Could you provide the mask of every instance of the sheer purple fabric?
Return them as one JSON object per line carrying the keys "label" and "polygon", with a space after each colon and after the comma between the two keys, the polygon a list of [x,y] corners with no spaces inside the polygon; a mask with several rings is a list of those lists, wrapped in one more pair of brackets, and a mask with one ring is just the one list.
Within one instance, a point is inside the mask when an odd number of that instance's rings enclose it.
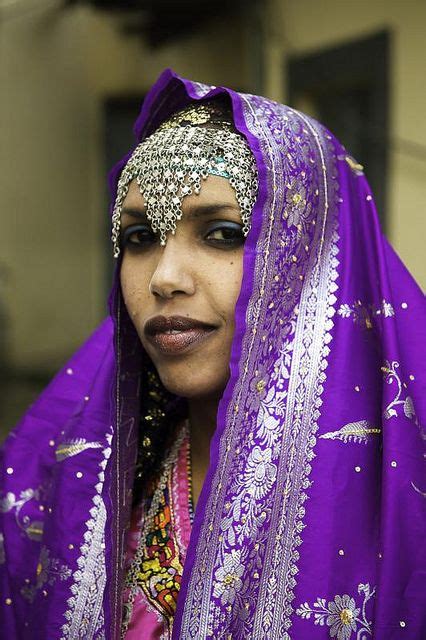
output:
{"label": "sheer purple fabric", "polygon": [[[281,638],[289,640],[421,639],[426,637],[426,559],[425,392],[426,312],[424,296],[381,234],[370,189],[361,168],[329,132],[307,116],[266,99],[190,82],[166,70],[149,93],[134,131],[139,141],[175,110],[192,101],[225,93],[231,98],[235,124],[249,141],[259,169],[259,194],[245,247],[243,284],[237,306],[230,379],[220,404],[208,473],[195,516],[172,638]],[[124,307],[116,275],[111,298],[111,316],[61,371],[12,432],[2,450],[0,569],[2,638],[119,638],[125,533],[128,524],[138,433],[140,373],[145,357]],[[123,166],[121,162],[112,174],[112,189]]]}

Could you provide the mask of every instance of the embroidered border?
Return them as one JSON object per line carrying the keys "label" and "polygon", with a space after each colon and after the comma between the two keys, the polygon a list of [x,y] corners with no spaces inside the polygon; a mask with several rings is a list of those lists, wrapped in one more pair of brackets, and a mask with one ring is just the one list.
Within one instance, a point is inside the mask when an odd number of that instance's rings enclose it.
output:
{"label": "embroidered border", "polygon": [[289,442],[281,458],[277,484],[285,487],[283,499],[275,501],[268,541],[267,555],[268,559],[267,567],[262,576],[260,600],[265,606],[257,608],[253,632],[255,637],[277,637],[290,640],[288,632],[290,628],[298,561],[300,556],[298,549],[302,542],[300,535],[304,527],[306,492],[310,485],[311,462],[313,458],[323,393],[333,322],[338,261],[337,257],[338,249],[337,219],[330,210],[330,202],[333,196],[329,175],[335,167],[326,167],[323,147],[326,143],[322,131],[315,128],[307,118],[299,114],[315,140],[321,160],[325,211],[315,264],[302,292],[295,337],[284,433],[284,440]]}
{"label": "embroidered border", "polygon": [[[219,637],[232,625],[233,638],[256,637],[287,637],[299,556],[297,549],[303,527],[305,491],[309,486],[310,461],[314,456],[315,436],[333,321],[337,272],[337,223],[334,207],[334,188],[327,174],[321,143],[328,144],[308,120],[290,110],[274,112],[269,103],[260,101],[255,109],[247,102],[246,120],[251,131],[264,145],[263,160],[268,166],[268,198],[264,205],[263,227],[258,243],[259,254],[256,264],[256,285],[247,310],[247,327],[240,364],[242,370],[227,412],[227,428],[220,442],[221,463],[213,480],[211,495],[206,511],[208,515],[197,546],[197,562],[192,572],[183,616],[181,634],[184,638]],[[292,371],[293,386],[287,397],[284,382],[288,375],[290,349],[284,342],[283,352],[288,351],[282,363],[272,363],[280,374],[273,384],[281,387],[278,401],[268,396],[272,376],[269,370],[252,370],[253,361],[261,354],[265,362],[272,347],[265,342],[269,330],[268,323],[284,323],[274,310],[273,278],[278,280],[267,260],[273,235],[282,231],[282,220],[274,224],[274,217],[282,215],[298,232],[281,239],[287,279],[284,314],[297,304],[302,286],[297,288],[301,267],[291,268],[294,252],[303,247],[305,228],[312,210],[303,190],[307,172],[301,171],[301,180],[292,179],[282,174],[282,165],[274,166],[274,160],[283,153],[278,141],[280,135],[282,145],[289,144],[287,159],[292,171],[298,157],[289,153],[296,140],[305,162],[315,162],[312,150],[293,130],[287,139],[281,123],[288,120],[286,129],[308,128],[315,141],[316,154],[321,156],[323,176],[320,181],[326,214],[330,200],[333,205],[332,215],[319,218],[317,252],[313,266],[302,271],[311,276],[304,286],[301,307],[296,309],[298,337],[292,342],[300,347]],[[252,430],[265,443],[266,431],[278,424],[275,435],[280,437],[270,447],[256,444],[253,432],[244,443],[239,427],[241,420],[250,420],[249,415],[257,406],[257,421]],[[244,481],[258,471],[266,480],[260,500],[254,501]],[[250,602],[263,602],[263,607],[258,605],[254,620],[250,619]],[[268,119],[276,121],[277,141],[271,140],[268,126],[275,126]],[[284,493],[284,501],[271,498],[271,488]],[[291,332],[291,318],[282,329],[281,339]],[[268,403],[274,406],[282,420],[268,412]],[[232,497],[225,503],[226,489],[232,483]],[[268,580],[265,576],[272,571],[281,579]],[[333,177],[335,157],[331,152],[332,166],[328,167]],[[287,199],[286,210],[280,211],[281,199]],[[284,436],[281,424],[286,413],[287,418]],[[294,443],[286,451],[289,433]],[[264,590],[259,599],[258,577]],[[286,528],[287,539],[280,533],[274,532]],[[264,335],[257,335],[257,327],[263,327]],[[263,533],[265,523],[270,525],[268,534]],[[299,439],[303,446],[298,448],[293,445]],[[312,380],[312,371],[318,372],[316,380]],[[237,536],[240,549],[234,549]],[[253,504],[261,507],[255,514]],[[277,513],[284,505],[286,512]],[[273,607],[278,615],[271,616]],[[313,354],[316,366],[311,366]],[[269,555],[264,551],[269,544]]]}
{"label": "embroidered border", "polygon": [[[258,347],[257,327],[261,316],[265,311],[262,306],[262,300],[267,280],[268,270],[263,256],[259,255],[255,268],[260,270],[259,281],[259,289],[253,292],[246,314],[248,327],[252,327],[245,336],[242,352],[246,354],[245,365],[240,375],[240,382],[236,390],[236,396],[229,405],[226,418],[229,427],[220,444],[219,456],[223,461],[213,481],[210,502],[205,511],[210,514],[211,520],[203,524],[204,536],[200,536],[197,552],[199,556],[197,571],[192,572],[182,624],[181,635],[186,638],[196,638],[213,635],[212,624],[220,624],[224,622],[218,610],[216,615],[209,613],[210,603],[210,594],[213,590],[213,569],[216,557],[214,541],[222,538],[222,524],[217,517],[214,521],[212,516],[222,511],[219,505],[223,505],[225,484],[222,480],[232,466],[231,451],[241,452],[236,442],[238,430],[236,423],[243,391],[249,378],[249,363],[252,352]],[[264,242],[263,251],[268,251],[271,241],[274,226],[273,222],[277,193],[282,190],[282,178],[270,165],[270,173],[273,186],[268,195],[268,200],[264,205],[264,211],[271,211]],[[269,132],[265,125],[265,132],[262,131],[262,121],[258,117],[249,101],[246,101],[246,118],[250,120],[253,133],[264,138],[269,145]],[[221,559],[224,565],[239,563],[232,553],[227,555],[222,552]],[[272,158],[273,152],[269,147],[263,158],[265,162]],[[239,511],[239,504],[231,505],[232,512]],[[217,593],[218,596],[223,604],[223,594]],[[220,566],[216,577],[220,582]],[[227,575],[225,570],[223,577]]]}
{"label": "embroidered border", "polygon": [[64,614],[67,621],[62,627],[62,633],[61,640],[79,640],[83,638],[100,639],[104,637],[104,620],[102,606],[106,581],[105,552],[105,538],[106,508],[101,495],[105,477],[105,470],[111,451],[112,436],[108,433],[106,437],[108,445],[103,451],[103,458],[99,465],[98,482],[95,487],[96,492],[92,500],[93,504],[90,510],[90,517],[86,524],[86,531],[84,535],[84,542],[80,549],[80,556],[77,561],[78,568],[73,575],[74,582],[71,587],[72,596],[67,600],[68,608]]}
{"label": "embroidered border", "polygon": [[[147,547],[147,539],[156,535],[160,519],[164,516],[163,509],[170,506],[164,498],[167,491],[171,496],[171,477],[173,468],[177,462],[182,442],[188,437],[187,424],[186,422],[163,462],[160,478],[154,492],[148,511],[143,517],[143,524],[137,548],[125,578],[125,586],[129,588],[129,594],[125,605],[125,616],[122,622],[120,638],[124,638],[132,616],[134,600],[139,591],[142,590],[148,602],[162,615],[166,627],[169,631],[172,627],[175,602],[175,596],[168,595],[168,601],[162,602],[161,597],[165,595],[158,593],[158,597],[154,597],[150,591],[149,579],[159,569],[157,577],[162,573],[162,580],[167,571],[169,562],[174,559],[165,554],[166,559],[162,564],[158,554],[150,552],[154,546],[151,539],[151,546]],[[175,553],[175,567],[171,561],[170,566],[176,570],[176,563],[180,569],[173,576],[178,577],[179,586],[182,568],[180,564],[179,550],[173,537],[173,525],[169,516],[168,523],[167,542],[171,541],[172,546],[167,550]],[[175,584],[175,589],[180,587]],[[151,563],[153,567],[149,569]]]}

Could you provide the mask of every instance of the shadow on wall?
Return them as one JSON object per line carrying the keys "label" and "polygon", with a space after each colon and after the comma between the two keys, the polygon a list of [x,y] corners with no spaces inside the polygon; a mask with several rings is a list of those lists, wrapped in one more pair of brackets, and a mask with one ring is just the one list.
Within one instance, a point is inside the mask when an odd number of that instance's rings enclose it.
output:
{"label": "shadow on wall", "polygon": [[0,445],[8,434],[31,404],[37,397],[50,380],[45,378],[41,379],[16,377],[5,370],[0,371]]}
{"label": "shadow on wall", "polygon": [[5,439],[9,431],[13,428],[27,408],[36,398],[52,377],[48,374],[16,373],[10,365],[9,345],[10,321],[6,300],[6,289],[9,273],[7,267],[0,263],[0,443]]}

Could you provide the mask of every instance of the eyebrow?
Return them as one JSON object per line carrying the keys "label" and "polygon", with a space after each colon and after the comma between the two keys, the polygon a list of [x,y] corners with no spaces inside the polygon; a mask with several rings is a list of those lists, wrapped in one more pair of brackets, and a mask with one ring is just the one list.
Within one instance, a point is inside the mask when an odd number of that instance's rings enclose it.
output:
{"label": "eyebrow", "polygon": [[[219,203],[207,204],[195,204],[189,206],[186,212],[186,217],[191,218],[197,218],[203,216],[213,215],[223,210],[227,209],[240,214],[240,210],[238,206],[231,203]],[[146,219],[147,215],[146,211],[146,207],[133,206],[127,206],[122,208],[121,213],[137,218],[141,218]]]}

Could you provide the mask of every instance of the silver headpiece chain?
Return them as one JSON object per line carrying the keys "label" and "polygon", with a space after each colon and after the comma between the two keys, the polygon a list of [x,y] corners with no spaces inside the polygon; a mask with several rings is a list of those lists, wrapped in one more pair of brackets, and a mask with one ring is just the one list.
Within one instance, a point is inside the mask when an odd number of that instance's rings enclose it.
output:
{"label": "silver headpiece chain", "polygon": [[256,167],[253,155],[245,139],[239,134],[224,128],[211,128],[200,126],[163,126],[137,146],[124,168],[118,183],[117,195],[112,216],[112,237],[114,257],[118,257],[120,253],[120,241],[121,209],[131,181],[136,180],[146,205],[146,214],[153,231],[159,233],[161,245],[165,245],[168,232],[175,233],[177,221],[182,218],[182,202],[184,197],[193,193],[199,194],[202,182],[211,174],[227,178],[234,189],[241,212],[244,236],[248,234],[252,209],[256,198],[258,184]]}

